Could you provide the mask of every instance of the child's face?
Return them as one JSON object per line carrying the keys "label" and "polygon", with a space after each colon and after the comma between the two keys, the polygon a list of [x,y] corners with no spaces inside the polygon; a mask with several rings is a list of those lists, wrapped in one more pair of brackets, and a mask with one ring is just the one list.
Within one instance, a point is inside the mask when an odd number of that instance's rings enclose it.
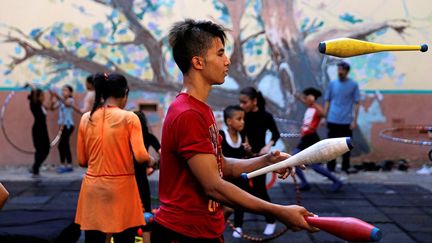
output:
{"label": "child's face", "polygon": [[67,98],[71,96],[71,92],[70,91],[67,87],[63,87],[62,90],[62,96],[65,98]]}
{"label": "child's face", "polygon": [[315,98],[314,96],[310,94],[311,95],[305,95],[305,101],[307,105],[311,105],[315,103]]}
{"label": "child's face", "polygon": [[253,111],[257,105],[257,99],[251,99],[249,96],[245,95],[241,94],[243,95],[240,95],[240,106],[246,113],[249,112]]}
{"label": "child's face", "polygon": [[233,112],[231,117],[227,119],[227,126],[230,128],[234,129],[234,130],[239,132],[243,130],[244,126],[244,112],[242,111],[236,111],[234,112]]}
{"label": "child's face", "polygon": [[94,90],[94,87],[91,83],[87,82],[86,83],[86,89],[92,91],[90,90]]}

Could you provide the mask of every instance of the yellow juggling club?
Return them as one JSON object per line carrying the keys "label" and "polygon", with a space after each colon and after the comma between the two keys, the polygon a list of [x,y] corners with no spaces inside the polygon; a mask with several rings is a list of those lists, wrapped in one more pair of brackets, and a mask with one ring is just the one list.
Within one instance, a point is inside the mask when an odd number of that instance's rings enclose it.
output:
{"label": "yellow juggling club", "polygon": [[385,51],[418,51],[425,52],[428,50],[428,46],[426,44],[418,45],[394,45],[382,44],[365,41],[358,40],[349,38],[340,38],[336,39],[320,42],[318,48],[319,52],[328,55],[339,57],[349,57],[366,54]]}

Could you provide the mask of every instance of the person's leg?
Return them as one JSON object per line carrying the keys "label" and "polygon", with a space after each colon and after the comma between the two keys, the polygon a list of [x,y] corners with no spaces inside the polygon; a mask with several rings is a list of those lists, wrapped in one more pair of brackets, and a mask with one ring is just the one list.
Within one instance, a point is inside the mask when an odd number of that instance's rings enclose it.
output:
{"label": "person's leg", "polygon": [[[343,153],[342,160],[342,170],[347,172],[347,174],[350,167],[350,151],[349,151],[344,154]],[[343,134],[342,136],[348,137],[352,137],[352,130],[350,129],[350,125],[343,125],[340,130]]]}
{"label": "person's leg", "polygon": [[44,161],[47,157],[49,153],[49,147],[43,146],[40,147],[36,147],[36,150],[34,158],[35,159],[34,162],[33,166],[32,171],[34,175],[38,175],[40,167]]}
{"label": "person's leg", "polygon": [[135,243],[135,236],[137,236],[137,232],[139,227],[134,227],[126,229],[122,232],[113,234],[114,242],[129,243]]}
{"label": "person's leg", "polygon": [[[253,180],[253,189],[256,196],[268,202],[272,202],[271,201],[266,188],[266,175],[259,175],[261,176],[254,177]],[[266,222],[270,224],[276,223],[275,222],[275,218],[271,216],[266,216]]]}
{"label": "person's leg", "polygon": [[59,143],[58,144],[58,148],[60,159],[61,164],[63,167],[66,159],[66,146],[67,142],[66,141],[67,133],[66,128],[64,128],[60,137]]}
{"label": "person's leg", "polygon": [[[298,167],[295,167],[296,175],[299,177],[300,181],[300,190],[305,191],[310,190],[310,186],[303,172],[303,170]],[[302,139],[298,146],[293,150],[292,155],[294,155],[301,151],[303,149],[304,145],[304,140],[302,137]]]}
{"label": "person's leg", "polygon": [[309,183],[306,178],[303,172],[303,170],[296,166],[295,168],[296,174],[299,177],[300,181],[300,190],[302,191],[306,191],[310,190],[310,186]]}
{"label": "person's leg", "polygon": [[151,196],[150,187],[147,175],[145,170],[145,174],[144,174],[142,179],[143,185],[142,183],[143,189],[143,196],[142,198],[145,212],[151,212],[152,208],[151,207]]}
{"label": "person's leg", "polygon": [[70,167],[72,164],[72,155],[70,147],[70,137],[74,130],[74,127],[72,126],[66,129],[67,132],[65,136],[65,155],[66,161]]}
{"label": "person's leg", "polygon": [[[335,124],[329,123],[327,124],[328,132],[328,138],[333,138],[337,137],[337,129],[335,128]],[[336,167],[336,159],[327,162],[327,169],[330,171],[334,172]]]}
{"label": "person's leg", "polygon": [[331,190],[335,192],[336,191],[340,190],[343,185],[343,183],[328,170],[320,164],[319,163],[317,164],[312,164],[310,165],[313,170],[322,175],[330,179],[333,183],[332,188]]}
{"label": "person's leg", "polygon": [[146,199],[146,191],[145,187],[146,187],[144,180],[145,180],[144,177],[146,177],[146,165],[138,163],[135,160],[134,162],[135,176],[139,193],[144,209],[144,211],[149,212],[152,210],[150,208],[149,210],[145,204],[147,202]]}
{"label": "person's leg", "polygon": [[240,209],[235,209],[234,212],[234,226],[236,230],[234,232],[233,230],[232,236],[235,238],[241,238],[242,228],[243,223],[244,211]]}
{"label": "person's leg", "polygon": [[236,228],[239,227],[241,228],[243,224],[244,211],[240,209],[235,209],[234,212],[234,225]]}
{"label": "person's leg", "polygon": [[89,230],[85,231],[85,243],[105,243],[106,238],[106,234],[100,231],[92,230]]}
{"label": "person's leg", "polygon": [[[235,209],[234,212],[234,225],[237,229],[237,227],[242,227],[243,223],[244,211],[240,209]],[[247,182],[241,178],[232,181],[234,185],[235,185],[243,190],[248,192],[249,191],[248,187],[249,187]]]}

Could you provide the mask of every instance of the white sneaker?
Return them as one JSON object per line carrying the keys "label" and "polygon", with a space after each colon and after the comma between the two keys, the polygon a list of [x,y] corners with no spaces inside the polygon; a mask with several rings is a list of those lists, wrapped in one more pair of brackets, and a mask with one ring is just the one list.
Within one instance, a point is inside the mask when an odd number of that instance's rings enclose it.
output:
{"label": "white sneaker", "polygon": [[276,226],[276,223],[272,223],[274,224],[267,224],[265,229],[263,233],[265,235],[270,235],[274,234]]}
{"label": "white sneaker", "polygon": [[241,227],[237,227],[235,231],[234,230],[232,236],[235,238],[241,238],[242,236],[241,237],[242,229]]}
{"label": "white sneaker", "polygon": [[423,165],[422,168],[416,171],[416,174],[423,175],[428,175],[432,174],[432,168],[428,167],[427,165]]}

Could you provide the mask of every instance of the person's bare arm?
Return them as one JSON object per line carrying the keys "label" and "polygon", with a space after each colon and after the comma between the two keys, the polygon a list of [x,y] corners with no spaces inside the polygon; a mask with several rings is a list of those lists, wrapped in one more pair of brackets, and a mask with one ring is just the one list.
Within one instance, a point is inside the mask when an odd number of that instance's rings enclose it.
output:
{"label": "person's bare arm", "polygon": [[356,102],[354,106],[354,115],[353,120],[350,127],[351,129],[352,130],[356,128],[357,126],[357,121],[359,109],[360,105],[359,102]]}
{"label": "person's bare arm", "polygon": [[84,122],[85,119],[87,119],[85,114],[81,119],[80,124],[78,129],[77,144],[77,158],[78,162],[81,167],[87,167],[88,165],[88,157],[86,152],[85,141]]}
{"label": "person's bare arm", "polygon": [[309,212],[304,208],[296,205],[284,206],[270,203],[253,196],[234,185],[222,179],[219,175],[216,157],[212,154],[197,154],[188,160],[188,164],[193,174],[197,179],[203,188],[205,193],[211,198],[221,203],[237,208],[242,208],[248,211],[261,214],[274,216],[293,230],[300,230],[304,229],[312,232],[318,230],[311,226],[305,221],[304,216],[312,216],[313,214]]}
{"label": "person's bare arm", "polygon": [[316,103],[312,106],[317,110],[318,114],[318,116],[321,117],[325,117],[325,113],[326,115],[324,108],[320,105]]}
{"label": "person's bare arm", "polygon": [[[224,178],[236,178],[240,177],[241,173],[248,173],[261,168],[284,160],[290,157],[290,155],[282,152],[277,151],[273,151],[268,154],[253,158],[247,159],[224,158],[224,163],[223,170]],[[290,168],[286,168],[276,171],[281,179],[286,179],[290,174],[295,172]]]}
{"label": "person's bare arm", "polygon": [[94,94],[92,93],[87,93],[85,97],[84,98],[84,102],[83,106],[80,111],[82,112],[80,113],[84,113],[90,111],[92,109],[95,98]]}
{"label": "person's bare arm", "polygon": [[59,106],[61,101],[65,106],[69,108],[69,107],[73,109],[76,112],[81,115],[83,114],[79,108],[73,104],[73,99],[69,98],[65,99],[59,96],[58,94],[54,93],[52,94],[58,99],[54,102],[51,103],[54,104],[54,107],[52,108],[57,109]]}
{"label": "person's bare arm", "polygon": [[330,101],[326,101],[324,106],[324,110],[323,117],[326,117],[328,113],[330,103],[328,102]]}
{"label": "person's bare arm", "polygon": [[298,93],[295,93],[294,96],[295,98],[304,104],[306,104],[306,102],[305,97]]}

